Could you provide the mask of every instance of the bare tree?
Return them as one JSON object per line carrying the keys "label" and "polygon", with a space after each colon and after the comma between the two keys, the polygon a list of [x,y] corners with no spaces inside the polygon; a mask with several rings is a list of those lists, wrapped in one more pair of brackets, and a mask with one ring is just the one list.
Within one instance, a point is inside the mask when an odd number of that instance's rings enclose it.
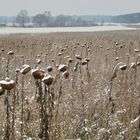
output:
{"label": "bare tree", "polygon": [[40,27],[44,26],[45,22],[46,22],[46,18],[44,14],[38,14],[33,17],[33,21],[32,22],[36,25],[34,26],[39,26]]}
{"label": "bare tree", "polygon": [[32,21],[35,25],[36,26],[43,27],[41,26],[45,27],[44,26],[48,27],[46,26],[51,26],[51,16],[50,11],[46,11],[42,14],[38,14],[33,17],[33,21]]}
{"label": "bare tree", "polygon": [[29,22],[29,18],[27,10],[21,10],[18,14],[16,18],[16,22],[18,23],[20,27],[25,27],[25,24]]}

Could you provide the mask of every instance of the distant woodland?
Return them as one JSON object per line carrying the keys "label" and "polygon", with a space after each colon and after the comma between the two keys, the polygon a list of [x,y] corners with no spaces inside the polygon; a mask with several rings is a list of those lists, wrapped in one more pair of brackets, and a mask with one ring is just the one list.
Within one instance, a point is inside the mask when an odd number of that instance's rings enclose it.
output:
{"label": "distant woodland", "polygon": [[118,23],[128,23],[126,24],[135,23],[139,23],[140,21],[140,13],[124,14],[126,15],[110,16],[92,15],[83,15],[79,16],[75,15],[63,15],[53,16],[50,11],[46,11],[42,13],[39,13],[33,16],[30,16],[27,11],[28,10],[22,10],[15,16],[10,17],[4,16],[0,16],[0,25],[1,27],[5,26],[22,27],[65,27],[88,26],[95,26],[107,24]]}

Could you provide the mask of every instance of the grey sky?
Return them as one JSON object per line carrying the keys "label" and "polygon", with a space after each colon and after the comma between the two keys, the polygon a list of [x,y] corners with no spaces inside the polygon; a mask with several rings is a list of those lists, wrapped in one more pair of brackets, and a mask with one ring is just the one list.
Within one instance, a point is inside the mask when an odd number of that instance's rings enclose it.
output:
{"label": "grey sky", "polygon": [[73,15],[73,14],[78,15],[84,15],[88,14],[93,15],[117,15],[127,13],[136,12],[140,12],[140,0],[0,0],[0,16],[4,15],[8,16],[15,15],[22,9],[26,9],[27,10],[29,15],[34,15],[38,13],[40,13],[44,11],[49,10],[51,11],[52,15],[64,14],[68,14]]}

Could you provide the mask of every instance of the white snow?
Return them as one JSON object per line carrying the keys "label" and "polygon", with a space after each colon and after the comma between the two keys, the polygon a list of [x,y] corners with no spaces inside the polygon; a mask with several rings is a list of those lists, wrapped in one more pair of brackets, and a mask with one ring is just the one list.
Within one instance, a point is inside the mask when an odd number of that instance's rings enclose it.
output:
{"label": "white snow", "polygon": [[51,27],[47,28],[25,28],[9,27],[1,27],[0,30],[0,34],[10,34],[25,33],[47,33],[62,32],[87,32],[102,31],[106,31],[121,30],[135,30],[135,28],[131,28],[120,25],[116,25],[118,26],[101,26],[85,27],[57,27],[49,28]]}

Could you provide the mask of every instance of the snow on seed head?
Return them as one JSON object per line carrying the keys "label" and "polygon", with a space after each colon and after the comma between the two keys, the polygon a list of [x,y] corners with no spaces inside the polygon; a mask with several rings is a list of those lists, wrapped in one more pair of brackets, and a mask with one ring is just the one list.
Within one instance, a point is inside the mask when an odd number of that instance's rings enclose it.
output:
{"label": "snow on seed head", "polygon": [[48,72],[52,72],[53,70],[54,69],[50,66],[48,66],[47,69]]}
{"label": "snow on seed head", "polygon": [[32,69],[31,71],[31,75],[36,79],[42,79],[44,77],[45,71],[43,69],[39,69],[38,66],[36,69]]}
{"label": "snow on seed head", "polygon": [[6,54],[10,55],[14,55],[14,52],[11,50]]}
{"label": "snow on seed head", "polygon": [[6,77],[5,80],[0,80],[0,84],[3,89],[5,90],[9,90],[13,89],[16,85],[15,81],[12,80],[8,77]]}
{"label": "snow on seed head", "polygon": [[87,61],[83,60],[81,63],[82,65],[86,65],[87,63]]}
{"label": "snow on seed head", "polygon": [[63,76],[66,80],[69,76],[69,73],[70,72],[66,71],[62,73]]}
{"label": "snow on seed head", "polygon": [[56,55],[60,56],[63,54],[61,53],[59,53]]}
{"label": "snow on seed head", "polygon": [[125,64],[121,65],[120,64],[119,69],[121,69],[123,71],[127,69],[127,65]]}
{"label": "snow on seed head", "polygon": [[68,60],[69,63],[72,63],[73,61],[72,57],[71,59],[70,57]]}
{"label": "snow on seed head", "polygon": [[67,70],[68,66],[64,64],[61,64],[58,66],[58,70],[61,72],[63,72]]}
{"label": "snow on seed head", "polygon": [[53,82],[53,77],[51,75],[47,74],[42,80],[42,82],[48,86],[50,86]]}
{"label": "snow on seed head", "polygon": [[4,48],[2,48],[1,50],[3,53],[4,49]]}
{"label": "snow on seed head", "polygon": [[79,60],[82,60],[82,58],[78,53],[75,57]]}
{"label": "snow on seed head", "polygon": [[15,72],[18,74],[20,71],[20,69],[16,69]]}
{"label": "snow on seed head", "polygon": [[139,52],[139,50],[138,49],[134,49],[134,52]]}
{"label": "snow on seed head", "polygon": [[130,66],[130,68],[136,68],[136,64],[135,63],[131,63]]}
{"label": "snow on seed head", "polygon": [[41,62],[41,59],[37,59],[36,62],[38,64],[42,63]]}
{"label": "snow on seed head", "polygon": [[22,66],[22,70],[21,68],[20,73],[24,74],[24,75],[30,71],[31,69],[29,65],[25,64]]}

